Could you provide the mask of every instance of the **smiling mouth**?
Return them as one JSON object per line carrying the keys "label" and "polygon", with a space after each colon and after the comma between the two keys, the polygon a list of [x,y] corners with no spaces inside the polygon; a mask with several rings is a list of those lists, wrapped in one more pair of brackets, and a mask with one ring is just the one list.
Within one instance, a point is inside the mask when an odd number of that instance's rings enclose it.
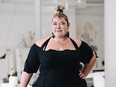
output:
{"label": "smiling mouth", "polygon": [[57,30],[54,32],[62,32],[62,30]]}
{"label": "smiling mouth", "polygon": [[61,31],[56,31],[56,33],[61,33]]}

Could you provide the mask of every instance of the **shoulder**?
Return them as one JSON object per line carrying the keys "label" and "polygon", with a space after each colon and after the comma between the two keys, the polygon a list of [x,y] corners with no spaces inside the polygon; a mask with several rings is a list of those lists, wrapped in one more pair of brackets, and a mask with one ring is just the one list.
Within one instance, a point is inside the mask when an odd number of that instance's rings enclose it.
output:
{"label": "shoulder", "polygon": [[73,39],[80,49],[81,46],[81,48],[84,47],[90,47],[90,45],[86,42],[80,39]]}
{"label": "shoulder", "polygon": [[83,40],[79,39],[72,38],[78,46],[79,48],[81,46],[82,42],[82,41]]}
{"label": "shoulder", "polygon": [[41,47],[42,45],[48,38],[43,38],[41,39],[34,43],[38,46]]}
{"label": "shoulder", "polygon": [[83,48],[90,47],[90,45],[86,42],[80,39],[73,39],[78,46],[79,48]]}

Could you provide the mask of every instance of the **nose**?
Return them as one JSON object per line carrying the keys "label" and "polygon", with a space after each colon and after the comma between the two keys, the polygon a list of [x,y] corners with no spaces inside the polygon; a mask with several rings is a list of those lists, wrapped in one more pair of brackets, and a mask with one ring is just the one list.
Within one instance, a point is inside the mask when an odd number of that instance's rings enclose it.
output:
{"label": "nose", "polygon": [[57,28],[60,29],[60,24],[57,24]]}

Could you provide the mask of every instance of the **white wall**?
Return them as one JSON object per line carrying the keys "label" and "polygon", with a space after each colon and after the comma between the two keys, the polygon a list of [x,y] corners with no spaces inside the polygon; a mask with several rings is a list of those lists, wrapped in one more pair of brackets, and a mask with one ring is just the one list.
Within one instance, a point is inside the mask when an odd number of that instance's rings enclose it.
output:
{"label": "white wall", "polygon": [[7,56],[5,60],[4,59],[0,60],[0,78],[6,77],[10,70],[15,67],[15,61],[14,63],[15,57],[14,52],[15,48],[19,47],[21,42],[23,38],[29,39],[29,31],[30,31],[34,32],[35,30],[34,9],[34,5],[28,5],[16,4],[0,3],[0,56],[2,56],[5,52],[6,54],[6,50],[9,49],[10,51],[10,52]]}
{"label": "white wall", "polygon": [[106,70],[105,75],[105,80],[106,78],[105,83],[106,86],[104,87],[116,87],[116,37],[115,39],[116,35],[116,3],[115,5],[116,1],[116,0],[105,0],[105,63],[106,61],[105,70]]}
{"label": "white wall", "polygon": [[[23,39],[23,34],[24,34],[29,31],[34,31],[35,27],[34,28],[35,23],[34,18],[34,6],[32,5],[26,5],[10,4],[0,4],[0,20],[1,18],[0,23],[0,32],[1,30],[0,35],[3,37],[0,37],[1,41],[2,39],[0,46],[5,47],[9,46],[12,47],[12,46],[15,47],[19,45],[19,39],[20,41],[22,37]],[[5,44],[8,43],[10,44]]]}

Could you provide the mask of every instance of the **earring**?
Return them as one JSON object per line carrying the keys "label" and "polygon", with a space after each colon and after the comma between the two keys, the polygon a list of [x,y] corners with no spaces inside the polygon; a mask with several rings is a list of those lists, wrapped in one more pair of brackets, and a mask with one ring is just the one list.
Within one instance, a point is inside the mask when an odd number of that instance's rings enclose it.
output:
{"label": "earring", "polygon": [[66,36],[67,37],[69,37],[69,31],[67,31]]}
{"label": "earring", "polygon": [[53,39],[55,36],[52,31],[52,35]]}

